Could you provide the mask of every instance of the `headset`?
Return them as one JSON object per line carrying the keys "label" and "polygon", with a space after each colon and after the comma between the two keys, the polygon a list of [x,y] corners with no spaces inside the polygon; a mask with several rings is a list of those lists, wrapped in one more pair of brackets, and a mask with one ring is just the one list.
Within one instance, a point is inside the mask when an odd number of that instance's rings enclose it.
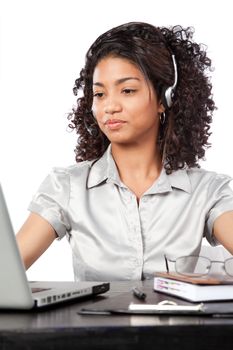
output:
{"label": "headset", "polygon": [[172,58],[174,70],[174,81],[173,85],[167,88],[166,87],[162,93],[162,102],[165,108],[166,109],[167,109],[171,108],[172,104],[172,101],[174,94],[177,83],[178,78],[177,67],[175,56],[176,55],[172,54]]}

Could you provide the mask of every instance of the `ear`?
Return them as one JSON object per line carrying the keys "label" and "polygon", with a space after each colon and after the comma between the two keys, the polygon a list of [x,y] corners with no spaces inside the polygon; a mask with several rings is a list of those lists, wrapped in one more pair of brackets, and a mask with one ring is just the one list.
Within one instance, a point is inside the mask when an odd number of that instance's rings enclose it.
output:
{"label": "ear", "polygon": [[158,111],[160,114],[165,112],[165,108],[163,103],[161,99],[159,102],[158,109]]}

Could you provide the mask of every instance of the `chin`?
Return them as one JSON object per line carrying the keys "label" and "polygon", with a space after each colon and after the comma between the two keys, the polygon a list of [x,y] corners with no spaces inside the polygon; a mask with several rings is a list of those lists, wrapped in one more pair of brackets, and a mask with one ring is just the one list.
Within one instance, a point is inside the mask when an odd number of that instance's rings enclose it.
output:
{"label": "chin", "polygon": [[112,143],[110,144],[115,144],[119,146],[132,146],[138,144],[138,141],[134,139],[133,141],[133,139],[125,138],[112,138],[108,140]]}

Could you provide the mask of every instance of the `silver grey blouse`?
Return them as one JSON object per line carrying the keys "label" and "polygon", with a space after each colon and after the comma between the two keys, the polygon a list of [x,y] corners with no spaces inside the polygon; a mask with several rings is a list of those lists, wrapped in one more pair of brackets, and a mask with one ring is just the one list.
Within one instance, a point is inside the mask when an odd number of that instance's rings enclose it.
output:
{"label": "silver grey blouse", "polygon": [[44,180],[29,206],[29,211],[37,213],[47,220],[54,228],[59,239],[66,235],[72,248],[73,264],[75,280],[134,280],[151,277],[154,271],[165,270],[164,259],[164,254],[170,257],[176,257],[199,253],[203,235],[213,245],[218,244],[212,234],[213,224],[216,218],[224,212],[233,210],[233,193],[229,185],[230,177],[199,169],[191,169],[175,171],[170,176],[163,171],[153,185],[144,193],[138,205],[136,197],[120,180],[116,165],[111,155],[111,146],[99,160],[82,162],[66,168],[54,168],[50,175]]}

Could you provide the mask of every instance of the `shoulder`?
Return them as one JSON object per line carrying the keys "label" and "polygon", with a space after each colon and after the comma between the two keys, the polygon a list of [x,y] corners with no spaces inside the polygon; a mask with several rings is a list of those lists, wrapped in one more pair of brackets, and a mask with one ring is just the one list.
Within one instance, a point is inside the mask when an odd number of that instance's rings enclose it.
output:
{"label": "shoulder", "polygon": [[39,189],[43,188],[45,190],[50,190],[51,188],[56,191],[65,187],[67,189],[69,188],[72,182],[81,183],[87,181],[88,175],[93,161],[86,161],[82,162],[65,167],[57,166],[53,167],[43,181]]}
{"label": "shoulder", "polygon": [[229,175],[218,173],[213,171],[209,171],[202,168],[190,168],[186,170],[188,175],[190,178],[191,179],[199,179],[207,180],[214,179],[218,181],[226,180],[230,180],[232,179]]}
{"label": "shoulder", "polygon": [[191,168],[186,170],[188,176],[190,180],[191,185],[193,189],[197,187],[204,186],[209,188],[216,189],[221,186],[229,183],[232,179],[232,177],[228,175],[206,170],[202,168]]}
{"label": "shoulder", "polygon": [[92,166],[92,165],[95,161],[96,160],[92,161],[85,161],[81,162],[65,167],[59,167],[57,166],[52,168],[51,174],[56,175],[54,176],[73,177],[78,177],[87,176]]}

